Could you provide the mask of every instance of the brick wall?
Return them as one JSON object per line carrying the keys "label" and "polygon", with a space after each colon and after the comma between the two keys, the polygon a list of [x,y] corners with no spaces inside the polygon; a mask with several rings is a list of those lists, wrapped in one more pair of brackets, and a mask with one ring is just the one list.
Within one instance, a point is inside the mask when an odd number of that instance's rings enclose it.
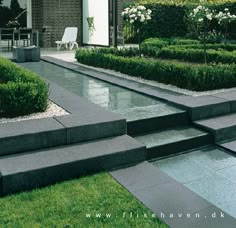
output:
{"label": "brick wall", "polygon": [[[79,29],[77,40],[79,44],[81,40],[81,9],[80,0],[32,0],[32,25],[34,29],[39,29],[41,36],[41,42],[40,42],[43,47],[52,47],[56,46],[55,41],[61,39],[63,35],[65,27],[78,27],[78,31]],[[43,28],[47,29],[43,33]]]}
{"label": "brick wall", "polygon": [[[61,40],[63,35],[65,27],[78,27],[78,33],[77,42],[81,45],[81,37],[82,33],[81,22],[81,0],[32,0],[32,24],[33,28],[38,29],[40,33],[40,46],[45,47],[56,47],[55,40]],[[123,22],[121,16],[120,17],[123,7],[123,0],[118,0],[118,24],[121,28]],[[43,33],[43,28],[47,29]]]}

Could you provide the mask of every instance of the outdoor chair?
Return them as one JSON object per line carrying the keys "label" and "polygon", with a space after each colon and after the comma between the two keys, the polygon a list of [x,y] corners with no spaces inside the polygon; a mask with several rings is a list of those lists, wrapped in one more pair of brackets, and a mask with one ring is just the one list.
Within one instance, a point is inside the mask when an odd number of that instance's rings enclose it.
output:
{"label": "outdoor chair", "polygon": [[78,29],[77,27],[67,27],[67,29],[66,27],[61,41],[56,41],[55,43],[57,44],[57,48],[59,51],[63,44],[67,48],[68,48],[68,46],[71,51],[75,45],[77,49],[78,47],[78,43],[76,41],[77,37]]}

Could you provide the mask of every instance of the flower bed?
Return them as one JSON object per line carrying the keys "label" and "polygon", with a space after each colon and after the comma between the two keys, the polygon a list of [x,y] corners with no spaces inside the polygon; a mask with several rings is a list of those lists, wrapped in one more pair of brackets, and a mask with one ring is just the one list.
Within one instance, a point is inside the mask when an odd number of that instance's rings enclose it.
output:
{"label": "flower bed", "polygon": [[48,95],[48,86],[39,76],[32,72],[20,67],[6,59],[0,57],[0,117],[10,117],[39,112],[45,111],[47,107]]}

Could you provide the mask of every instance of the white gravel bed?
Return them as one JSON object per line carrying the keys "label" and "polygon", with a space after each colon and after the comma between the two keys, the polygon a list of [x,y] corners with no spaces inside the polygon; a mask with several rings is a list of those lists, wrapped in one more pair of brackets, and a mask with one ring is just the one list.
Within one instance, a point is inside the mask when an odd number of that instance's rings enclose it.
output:
{"label": "white gravel bed", "polygon": [[62,108],[51,101],[49,99],[48,103],[48,107],[46,111],[44,112],[35,113],[28,115],[12,118],[0,118],[0,123],[16,122],[19,121],[34,119],[38,119],[51,117],[56,116],[68,115],[69,113]]}
{"label": "white gravel bed", "polygon": [[167,84],[159,83],[155,81],[147,80],[140,77],[134,77],[112,70],[111,70],[89,66],[79,63],[75,60],[75,54],[73,53],[59,53],[57,54],[47,55],[58,59],[82,66],[87,67],[91,69],[100,70],[98,71],[103,72],[111,74],[115,76],[128,79],[134,81],[139,82],[156,87],[180,93],[186,95],[195,96],[199,96],[210,95],[221,92],[235,91],[236,89],[236,88],[225,89],[221,89],[208,91],[200,92],[192,91],[185,89],[179,88],[175,86]]}

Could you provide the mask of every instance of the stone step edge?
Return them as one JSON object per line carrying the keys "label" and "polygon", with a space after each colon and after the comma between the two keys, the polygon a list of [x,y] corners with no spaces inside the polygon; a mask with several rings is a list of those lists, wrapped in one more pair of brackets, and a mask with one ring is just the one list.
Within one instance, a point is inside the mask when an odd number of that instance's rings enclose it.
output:
{"label": "stone step edge", "polygon": [[36,153],[30,153],[19,155],[13,155],[6,157],[0,159],[0,195],[5,195],[16,192],[23,191],[45,186],[69,179],[78,177],[85,174],[94,173],[106,170],[112,170],[112,169],[130,164],[136,164],[146,160],[146,147],[127,135],[123,135],[107,139],[86,143],[63,147],[37,151]]}

